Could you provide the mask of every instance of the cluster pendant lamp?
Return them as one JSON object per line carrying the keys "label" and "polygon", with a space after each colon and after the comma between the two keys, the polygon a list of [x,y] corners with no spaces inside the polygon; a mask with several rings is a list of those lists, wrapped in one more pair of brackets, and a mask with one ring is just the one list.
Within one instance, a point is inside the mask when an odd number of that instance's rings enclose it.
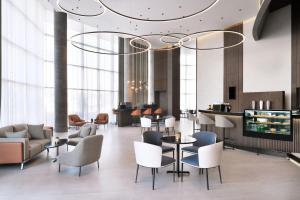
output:
{"label": "cluster pendant lamp", "polygon": [[[127,82],[128,84],[129,89],[133,91],[135,93],[141,93],[145,92],[148,88],[147,81],[147,75],[146,64],[147,60],[146,58],[147,54],[140,54],[131,57],[130,74],[130,80]],[[129,48],[134,48],[141,49],[142,47],[143,46],[139,44],[135,44],[135,47],[130,46],[132,47]]]}

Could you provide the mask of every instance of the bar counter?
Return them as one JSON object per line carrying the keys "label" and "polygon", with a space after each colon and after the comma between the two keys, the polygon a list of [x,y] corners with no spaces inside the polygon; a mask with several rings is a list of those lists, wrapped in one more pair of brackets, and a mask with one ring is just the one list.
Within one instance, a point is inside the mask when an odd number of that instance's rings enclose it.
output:
{"label": "bar counter", "polygon": [[[220,112],[209,110],[198,110],[198,112],[203,114],[209,117],[214,120],[214,115],[223,115],[231,121],[235,126],[232,128],[226,130],[226,136],[230,136],[233,140],[234,143],[237,148],[245,149],[260,150],[268,150],[282,152],[288,152],[286,153],[295,152],[300,153],[300,115],[296,114],[292,115],[293,123],[293,141],[286,141],[266,139],[262,138],[248,137],[243,135],[243,112]],[[207,125],[207,130],[217,133],[217,137],[222,140],[222,130],[219,128],[217,128],[213,125]]]}

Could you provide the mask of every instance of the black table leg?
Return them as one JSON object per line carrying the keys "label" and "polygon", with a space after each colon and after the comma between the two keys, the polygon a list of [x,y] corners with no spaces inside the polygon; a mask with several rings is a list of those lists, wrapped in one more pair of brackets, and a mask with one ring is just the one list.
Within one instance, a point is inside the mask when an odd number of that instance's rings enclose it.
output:
{"label": "black table leg", "polygon": [[177,152],[176,159],[177,157],[176,162],[177,167],[176,171],[170,170],[166,172],[169,173],[177,173],[177,174],[179,178],[180,174],[182,174],[183,177],[184,174],[188,174],[191,172],[187,171],[183,171],[181,172],[180,169],[180,144],[176,144],[176,154]]}

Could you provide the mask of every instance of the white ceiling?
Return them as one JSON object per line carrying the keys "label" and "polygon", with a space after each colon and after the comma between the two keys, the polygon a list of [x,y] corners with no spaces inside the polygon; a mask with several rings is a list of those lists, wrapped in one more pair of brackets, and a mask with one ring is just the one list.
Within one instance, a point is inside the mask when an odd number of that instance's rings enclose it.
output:
{"label": "white ceiling", "polygon": [[[68,16],[87,24],[94,26],[98,26],[99,29],[105,31],[116,31],[125,32],[137,35],[157,34],[180,33],[188,34],[206,30],[223,29],[253,17],[257,14],[259,8],[258,5],[258,0],[220,0],[217,4],[205,12],[189,18],[167,22],[149,22],[131,19],[118,15],[107,9],[105,11],[102,15],[94,17],[82,17],[74,15],[70,15]],[[214,2],[216,0],[101,0],[107,5],[116,11],[126,15],[139,18],[160,19],[173,18],[180,17],[191,14],[203,9]],[[69,10],[72,10],[84,14],[94,14],[101,11],[101,5],[98,0],[62,0],[62,4]],[[56,0],[49,0],[56,10],[60,10],[56,4]]]}

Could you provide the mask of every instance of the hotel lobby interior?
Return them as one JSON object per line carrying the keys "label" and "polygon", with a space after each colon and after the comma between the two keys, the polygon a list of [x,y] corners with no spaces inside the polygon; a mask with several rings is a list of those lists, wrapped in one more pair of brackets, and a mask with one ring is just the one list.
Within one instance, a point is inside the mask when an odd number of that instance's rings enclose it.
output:
{"label": "hotel lobby interior", "polygon": [[0,80],[0,200],[72,200],[165,199],[258,200],[262,199],[283,200],[300,200],[300,2],[295,0],[122,0],[1,0]]}

